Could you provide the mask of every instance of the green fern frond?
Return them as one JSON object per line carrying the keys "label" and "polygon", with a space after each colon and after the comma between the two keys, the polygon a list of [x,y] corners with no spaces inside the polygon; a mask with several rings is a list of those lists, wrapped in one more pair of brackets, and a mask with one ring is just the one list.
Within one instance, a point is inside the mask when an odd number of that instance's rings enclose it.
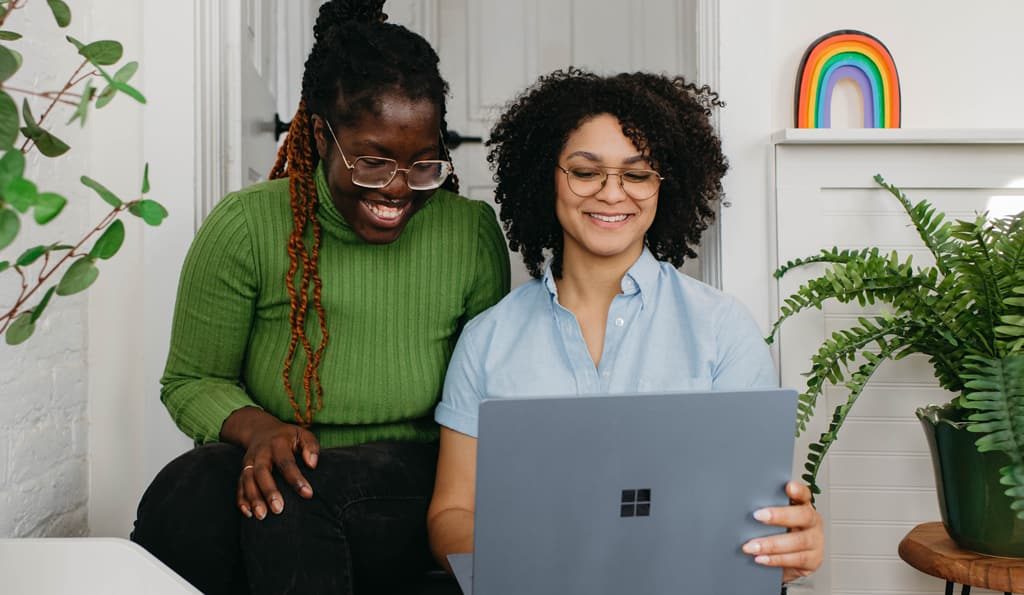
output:
{"label": "green fern frond", "polygon": [[935,209],[925,199],[914,205],[899,188],[886,182],[880,174],[875,174],[874,180],[898,199],[904,208],[922,240],[925,245],[933,255],[937,266],[944,275],[949,273],[950,267],[948,262],[949,254],[948,245],[950,241],[951,223],[943,221],[944,216],[941,212],[937,214]]}
{"label": "green fern frond", "polygon": [[806,472],[801,478],[809,485],[813,495],[822,493],[817,482],[817,477],[826,454],[837,439],[840,430],[854,404],[863,392],[868,382],[877,370],[880,364],[890,358],[895,351],[904,345],[899,342],[892,342],[878,354],[865,352],[864,356],[867,361],[859,367],[845,384],[849,391],[846,402],[839,405],[834,410],[832,419],[827,430],[821,434],[817,442],[811,443],[804,468]]}
{"label": "green fern frond", "polygon": [[867,346],[878,345],[880,352],[893,353],[897,347],[901,348],[913,343],[909,340],[891,344],[888,337],[906,337],[910,328],[917,326],[916,322],[904,318],[888,319],[877,316],[874,320],[860,318],[857,325],[850,328],[835,331],[822,345],[813,357],[811,370],[807,374],[807,388],[798,398],[796,429],[797,437],[803,432],[816,407],[818,397],[827,383],[840,384],[846,380],[846,369],[859,356],[868,357],[872,353],[864,350]]}
{"label": "green fern frond", "polygon": [[966,407],[974,411],[968,418],[968,431],[984,434],[975,443],[979,452],[997,451],[1007,454],[1012,464],[1001,470],[1001,483],[1010,487],[1006,492],[1014,501],[1014,507],[1020,518],[1024,518],[1024,474],[1024,354],[1012,354],[999,359],[995,359],[977,355],[967,356]]}

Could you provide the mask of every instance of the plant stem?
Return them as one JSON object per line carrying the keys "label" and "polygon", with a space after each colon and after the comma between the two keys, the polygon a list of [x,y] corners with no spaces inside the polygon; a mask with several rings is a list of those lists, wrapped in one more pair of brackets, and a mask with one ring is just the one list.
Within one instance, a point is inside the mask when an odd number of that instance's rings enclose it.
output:
{"label": "plant stem", "polygon": [[[8,91],[12,91],[29,95],[41,97],[48,99],[52,99],[57,98],[62,103],[73,106],[78,106],[75,102],[66,99],[60,98],[60,93],[55,91],[43,92],[38,92],[14,87],[4,84],[3,89]],[[81,98],[81,94],[67,92],[63,94],[66,95]]]}
{"label": "plant stem", "polygon": [[118,218],[121,212],[127,209],[132,203],[125,203],[109,212],[99,224],[90,231],[71,249],[48,270],[45,269],[48,261],[44,261],[43,266],[34,285],[30,288],[20,267],[15,266],[14,268],[22,278],[22,291],[14,305],[4,314],[0,318],[0,333],[4,332],[17,316],[21,308],[30,297],[43,286],[47,280],[71,258],[77,256],[78,249],[94,235],[105,228]]}
{"label": "plant stem", "polygon": [[[41,126],[43,122],[60,100],[63,94],[67,93],[76,83],[76,78],[90,61],[84,60],[82,63],[71,76],[68,81],[61,90],[57,94],[37,122],[37,125]],[[32,139],[26,139],[20,150],[26,154],[31,151],[30,143],[34,146]]]}
{"label": "plant stem", "polygon": [[19,4],[16,0],[12,0],[7,6],[7,7],[0,16],[0,27],[3,26],[6,20],[13,10],[20,8],[25,4],[23,2]]}

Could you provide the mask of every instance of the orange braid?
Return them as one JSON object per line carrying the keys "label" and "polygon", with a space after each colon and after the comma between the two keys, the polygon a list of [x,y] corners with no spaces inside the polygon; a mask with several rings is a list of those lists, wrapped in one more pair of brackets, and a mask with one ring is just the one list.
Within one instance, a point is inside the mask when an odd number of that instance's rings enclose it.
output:
{"label": "orange braid", "polygon": [[[304,426],[312,425],[314,413],[323,407],[319,367],[329,336],[321,299],[322,282],[318,269],[321,228],[316,216],[317,190],[314,174],[315,165],[310,115],[303,99],[290,126],[287,138],[279,151],[269,177],[273,179],[289,176],[293,228],[287,247],[290,263],[286,281],[290,302],[289,318],[291,334],[283,372],[284,386],[297,423]],[[304,411],[297,402],[291,382],[291,372],[297,346],[301,342],[307,361],[303,376],[305,399]],[[321,328],[321,339],[315,353],[305,329],[311,281],[313,288],[313,305]],[[308,227],[312,232],[312,250],[306,251],[305,234]],[[299,287],[295,287],[295,277],[301,266],[301,279]]]}

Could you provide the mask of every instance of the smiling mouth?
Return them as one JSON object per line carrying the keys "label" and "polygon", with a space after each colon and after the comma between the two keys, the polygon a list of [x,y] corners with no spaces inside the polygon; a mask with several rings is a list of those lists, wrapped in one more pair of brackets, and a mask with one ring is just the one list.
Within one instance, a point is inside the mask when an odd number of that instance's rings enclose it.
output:
{"label": "smiling mouth", "polygon": [[362,203],[371,214],[383,223],[393,223],[399,221],[408,209],[411,203],[407,202],[398,206],[394,206],[378,202],[374,202],[363,200]]}
{"label": "smiling mouth", "polygon": [[595,213],[587,213],[588,216],[596,220],[607,223],[619,223],[624,221],[633,215],[627,214],[610,215]]}

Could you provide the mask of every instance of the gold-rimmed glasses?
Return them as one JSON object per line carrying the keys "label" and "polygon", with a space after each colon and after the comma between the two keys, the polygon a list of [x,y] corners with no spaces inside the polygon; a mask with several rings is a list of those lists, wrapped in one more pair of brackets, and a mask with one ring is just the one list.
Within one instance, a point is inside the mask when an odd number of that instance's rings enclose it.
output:
{"label": "gold-rimmed glasses", "polygon": [[325,118],[324,120],[345,165],[351,174],[353,185],[374,189],[388,186],[399,172],[404,172],[406,183],[414,192],[439,188],[453,171],[453,164],[447,160],[423,160],[414,162],[407,168],[399,168],[396,160],[387,157],[369,156],[358,156],[350,163],[344,153],[330,123]]}
{"label": "gold-rimmed glasses", "polygon": [[596,195],[604,188],[609,176],[617,176],[620,188],[630,197],[635,200],[645,200],[651,198],[657,193],[663,178],[657,171],[646,169],[634,169],[608,168],[592,166],[577,166],[566,168],[559,165],[557,167],[565,173],[570,190],[581,197],[590,197]]}

